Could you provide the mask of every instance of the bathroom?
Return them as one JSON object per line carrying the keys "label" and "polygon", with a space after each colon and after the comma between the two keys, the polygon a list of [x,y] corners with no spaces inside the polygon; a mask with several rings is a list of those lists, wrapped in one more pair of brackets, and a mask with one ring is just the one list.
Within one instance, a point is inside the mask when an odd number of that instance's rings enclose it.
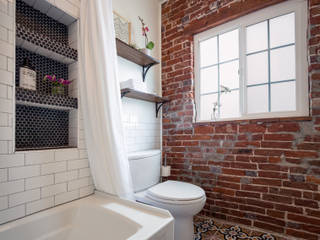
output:
{"label": "bathroom", "polygon": [[297,239],[320,240],[320,1],[315,0],[50,0],[0,0],[0,240],[129,239],[199,240],[242,239],[272,240]]}

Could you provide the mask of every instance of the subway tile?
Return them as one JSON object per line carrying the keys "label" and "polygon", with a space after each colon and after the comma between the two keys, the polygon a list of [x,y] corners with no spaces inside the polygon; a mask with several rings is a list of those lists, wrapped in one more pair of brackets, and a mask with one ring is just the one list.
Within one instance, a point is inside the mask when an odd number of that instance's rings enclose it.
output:
{"label": "subway tile", "polygon": [[54,161],[54,151],[50,151],[46,150],[46,151],[30,151],[25,153],[26,163],[26,165],[42,164],[52,162]]}
{"label": "subway tile", "polygon": [[0,69],[0,74],[1,78],[0,79],[0,83],[11,86],[14,84],[12,84],[13,82],[13,73],[6,70],[4,70]]}
{"label": "subway tile", "polygon": [[75,18],[79,18],[79,8],[75,6],[69,2],[65,0],[55,0],[55,5],[62,10],[70,15]]}
{"label": "subway tile", "polygon": [[[4,99],[0,99],[0,112],[8,113],[12,113],[13,111],[13,107],[12,100]],[[1,69],[0,71],[0,77],[1,75]],[[1,79],[0,81],[1,83]]]}
{"label": "subway tile", "polygon": [[1,132],[0,136],[0,140],[12,140],[13,138],[13,129],[10,127],[0,127],[0,132]]}
{"label": "subway tile", "polygon": [[0,182],[4,182],[8,181],[8,176],[7,171],[8,173],[7,169],[0,169]]}
{"label": "subway tile", "polygon": [[8,1],[6,0],[0,0],[0,11],[6,14],[8,13]]}
{"label": "subway tile", "polygon": [[12,74],[15,70],[14,62],[13,59],[8,57],[7,60],[7,71],[12,72]]}
{"label": "subway tile", "polygon": [[90,195],[94,193],[94,187],[95,186],[91,185],[89,186],[88,186],[80,188],[80,197],[82,197]]}
{"label": "subway tile", "polygon": [[32,189],[40,187],[49,186],[47,185],[52,185],[54,182],[54,176],[52,175],[48,175],[44,176],[36,177],[26,179],[26,189]]}
{"label": "subway tile", "polygon": [[79,178],[86,177],[90,176],[91,174],[90,168],[83,168],[85,169],[80,169],[79,172]]}
{"label": "subway tile", "polygon": [[60,173],[56,173],[55,176],[55,183],[67,182],[68,181],[73,180],[78,178],[78,171],[76,170],[72,171],[71,171]]}
{"label": "subway tile", "polygon": [[0,20],[0,25],[10,30],[13,30],[13,23],[14,19],[10,16],[9,17],[6,13],[0,12],[0,16],[1,22]]}
{"label": "subway tile", "polygon": [[8,208],[9,207],[8,204],[8,196],[4,196],[6,197],[0,197],[0,211]]}
{"label": "subway tile", "polygon": [[[14,49],[13,45],[7,42],[3,41],[0,40],[0,54],[5,55],[5,56],[13,58],[14,56]],[[1,20],[1,15],[0,18]],[[2,72],[1,75],[2,77]]]}
{"label": "subway tile", "polygon": [[9,154],[8,141],[0,141],[0,154]]}
{"label": "subway tile", "polygon": [[69,202],[78,198],[79,198],[79,190],[75,190],[75,191],[63,193],[61,194],[55,195],[55,205],[63,204],[64,203]]}
{"label": "subway tile", "polygon": [[55,160],[58,161],[70,160],[79,158],[79,154],[78,149],[74,148],[70,149],[60,149],[55,151]]}
{"label": "subway tile", "polygon": [[87,150],[79,150],[79,158],[81,158],[79,159],[88,158],[88,155]]}
{"label": "subway tile", "polygon": [[12,167],[23,166],[24,164],[24,154],[12,154],[8,155],[0,155],[0,168],[7,168]]}
{"label": "subway tile", "polygon": [[40,188],[37,189],[26,191],[19,193],[13,194],[9,196],[9,206],[10,208],[15,206],[40,199]]}
{"label": "subway tile", "polygon": [[0,183],[0,196],[3,196],[15,193],[24,191],[24,180],[16,180],[18,181],[14,181],[8,182]]}
{"label": "subway tile", "polygon": [[44,198],[48,197],[65,192],[67,192],[67,183],[60,183],[62,184],[57,184],[46,187],[43,187],[41,190],[41,197]]}
{"label": "subway tile", "polygon": [[87,168],[89,165],[88,159],[80,159],[78,160],[72,160],[68,161],[68,170],[72,170],[76,169]]}
{"label": "subway tile", "polygon": [[88,186],[89,184],[89,179],[87,178],[82,178],[80,179],[68,182],[68,191],[70,191],[81,188],[82,187]]}
{"label": "subway tile", "polygon": [[9,168],[9,180],[15,180],[20,179],[33,177],[41,175],[40,174],[40,166],[38,165],[34,165],[36,166],[27,166],[19,167]]}
{"label": "subway tile", "polygon": [[0,40],[7,41],[8,41],[8,31],[5,27],[1,26],[0,27]]}
{"label": "subway tile", "polygon": [[59,162],[49,163],[41,165],[41,175],[45,175],[53,173],[63,172],[66,171],[67,165],[66,161],[63,161]]}
{"label": "subway tile", "polygon": [[1,84],[0,85],[0,98],[8,98],[8,94],[7,85]]}
{"label": "subway tile", "polygon": [[2,224],[25,216],[25,205],[21,205],[16,207],[7,209],[2,211],[0,211],[0,224]]}
{"label": "subway tile", "polygon": [[40,200],[29,203],[26,204],[26,214],[28,215],[33,213],[38,212],[40,211],[54,206],[54,197],[48,197],[50,198],[40,199]]}
{"label": "subway tile", "polygon": [[7,66],[8,68],[7,63],[7,57],[3,55],[0,55],[0,69],[5,70],[7,70]]}

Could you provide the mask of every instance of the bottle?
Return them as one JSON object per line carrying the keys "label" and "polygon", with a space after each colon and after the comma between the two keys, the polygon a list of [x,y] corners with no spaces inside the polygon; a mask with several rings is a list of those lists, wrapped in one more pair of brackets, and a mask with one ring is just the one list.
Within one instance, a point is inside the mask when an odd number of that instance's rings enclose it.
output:
{"label": "bottle", "polygon": [[19,72],[19,87],[27,89],[36,91],[36,73],[32,67],[30,63],[28,58],[25,58],[22,66],[20,67]]}

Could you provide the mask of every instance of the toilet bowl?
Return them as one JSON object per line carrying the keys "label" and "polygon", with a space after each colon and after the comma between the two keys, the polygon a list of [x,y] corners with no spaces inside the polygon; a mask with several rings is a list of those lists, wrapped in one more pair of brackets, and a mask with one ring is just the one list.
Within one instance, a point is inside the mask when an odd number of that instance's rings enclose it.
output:
{"label": "toilet bowl", "polygon": [[177,181],[168,181],[160,183],[161,150],[147,150],[149,151],[137,152],[129,154],[129,160],[136,200],[143,203],[168,210],[172,214],[175,219],[175,240],[193,240],[193,216],[201,211],[205,203],[206,199],[205,193],[203,189],[195,185],[188,183]]}

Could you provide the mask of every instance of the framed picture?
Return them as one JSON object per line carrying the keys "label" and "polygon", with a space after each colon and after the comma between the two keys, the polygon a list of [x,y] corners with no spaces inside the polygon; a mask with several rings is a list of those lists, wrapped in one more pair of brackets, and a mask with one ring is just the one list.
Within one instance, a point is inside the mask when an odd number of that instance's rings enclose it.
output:
{"label": "framed picture", "polygon": [[131,23],[126,19],[114,11],[113,10],[114,22],[115,32],[116,38],[117,38],[126,43],[129,44],[131,43]]}

